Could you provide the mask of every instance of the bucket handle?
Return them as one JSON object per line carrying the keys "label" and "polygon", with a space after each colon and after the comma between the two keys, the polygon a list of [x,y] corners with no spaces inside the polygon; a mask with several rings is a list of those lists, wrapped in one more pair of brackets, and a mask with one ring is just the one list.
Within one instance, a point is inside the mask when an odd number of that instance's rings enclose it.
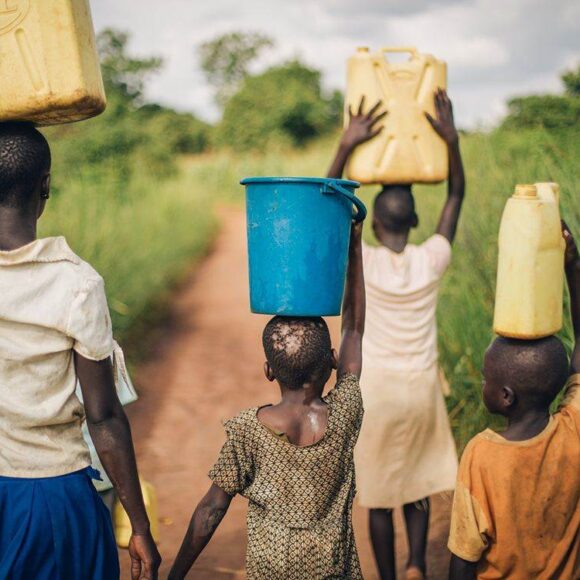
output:
{"label": "bucket handle", "polygon": [[416,47],[384,47],[379,51],[383,52],[400,53],[410,53],[413,58],[415,58],[419,55]]}
{"label": "bucket handle", "polygon": [[323,193],[339,193],[348,199],[356,208],[357,212],[353,216],[354,221],[358,223],[362,222],[367,216],[367,209],[363,202],[347,189],[341,185],[336,181],[327,182],[327,187],[323,191]]}

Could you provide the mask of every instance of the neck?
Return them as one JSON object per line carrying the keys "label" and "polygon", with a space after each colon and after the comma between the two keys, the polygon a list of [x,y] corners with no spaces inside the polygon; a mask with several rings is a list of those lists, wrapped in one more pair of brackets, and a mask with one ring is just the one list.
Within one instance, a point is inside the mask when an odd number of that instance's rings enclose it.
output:
{"label": "neck", "polygon": [[401,232],[396,232],[384,230],[376,233],[378,241],[384,246],[385,246],[394,252],[399,253],[403,252],[408,242],[409,235],[409,231]]}
{"label": "neck", "polygon": [[323,388],[322,388],[317,384],[307,383],[297,388],[289,388],[283,385],[281,385],[282,404],[306,406],[311,404],[320,400]]}
{"label": "neck", "polygon": [[526,440],[536,436],[544,430],[548,423],[550,418],[549,409],[530,409],[519,412],[517,411],[512,416],[508,418],[508,427],[503,435],[506,439],[516,441]]}
{"label": "neck", "polygon": [[17,249],[36,240],[37,236],[37,224],[36,219],[34,219],[15,208],[0,208],[0,250],[8,251]]}

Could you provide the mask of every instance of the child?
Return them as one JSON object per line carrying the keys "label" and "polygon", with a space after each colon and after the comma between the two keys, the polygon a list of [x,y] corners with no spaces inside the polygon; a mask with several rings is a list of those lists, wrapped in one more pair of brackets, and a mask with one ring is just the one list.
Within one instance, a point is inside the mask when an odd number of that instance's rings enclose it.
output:
{"label": "child", "polygon": [[[37,239],[37,223],[49,198],[51,155],[46,139],[28,123],[0,123],[0,578],[19,580],[77,579],[110,580],[119,577],[119,565],[110,516],[92,484],[89,452],[80,430],[85,413],[92,438],[106,471],[115,485],[132,522],[134,532],[131,542],[132,578],[156,579],[160,558],[149,531],[149,524],[141,495],[129,425],[116,395],[111,360],[113,339],[102,279],[91,267],[74,254],[62,237]],[[77,376],[82,386],[84,409],[75,394]]]}
{"label": "child", "polygon": [[[457,471],[457,457],[442,392],[444,382],[438,364],[436,312],[439,283],[450,262],[451,251],[464,196],[465,182],[457,132],[454,125],[451,103],[444,90],[435,94],[436,118],[426,117],[447,145],[449,154],[449,173],[448,194],[435,235],[419,246],[408,244],[410,230],[419,224],[410,185],[385,185],[374,201],[373,229],[379,244],[378,248],[362,245],[367,297],[367,330],[363,344],[365,367],[361,380],[365,417],[355,455],[360,504],[370,509],[370,532],[374,551],[381,578],[394,580],[396,568],[392,509],[403,506],[409,546],[406,578],[423,578],[426,572],[426,552],[430,495],[453,489]],[[365,115],[363,98],[356,114],[350,113],[350,123],[342,138],[340,147],[329,173],[329,177],[341,177],[347,160],[358,145],[376,136],[382,129],[376,125],[387,113],[378,114],[379,102]]]}
{"label": "child", "polygon": [[[564,224],[563,233],[567,244],[566,267],[575,336],[575,346],[569,366],[564,346],[555,336],[538,340],[520,341],[501,337],[494,340],[485,355],[483,371],[483,400],[489,412],[507,417],[508,427],[501,435],[488,429],[471,440],[462,456],[454,502],[449,545],[452,555],[450,579],[546,579],[577,580],[580,575],[580,257],[568,228]],[[556,414],[550,416],[550,406],[568,378],[565,397]]]}
{"label": "child", "polygon": [[[357,439],[363,413],[358,380],[362,366],[361,343],[364,329],[365,301],[361,249],[362,226],[356,225],[352,229],[348,275],[343,308],[342,341],[339,358],[332,348],[328,328],[322,318],[273,318],[264,329],[263,342],[267,360],[264,370],[268,381],[278,381],[282,398],[278,404],[247,410],[226,423],[227,440],[210,475],[214,483],[197,507],[170,575],[171,580],[183,579],[212,536],[227,511],[233,496],[240,493],[249,499],[248,524],[247,573],[250,579],[277,580],[337,578],[362,579],[351,520],[352,505],[355,493],[353,449]],[[321,393],[332,372],[338,366],[337,386],[324,398]]]}

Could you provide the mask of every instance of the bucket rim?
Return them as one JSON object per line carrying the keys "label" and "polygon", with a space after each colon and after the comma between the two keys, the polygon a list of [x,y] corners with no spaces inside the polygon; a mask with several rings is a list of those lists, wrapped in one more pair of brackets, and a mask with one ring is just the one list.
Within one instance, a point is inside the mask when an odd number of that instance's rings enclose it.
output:
{"label": "bucket rim", "polygon": [[239,184],[244,185],[270,183],[308,183],[325,185],[329,183],[337,183],[344,186],[349,186],[355,188],[359,188],[361,184],[356,181],[344,179],[315,177],[276,177],[258,176],[256,177],[248,177],[241,180]]}

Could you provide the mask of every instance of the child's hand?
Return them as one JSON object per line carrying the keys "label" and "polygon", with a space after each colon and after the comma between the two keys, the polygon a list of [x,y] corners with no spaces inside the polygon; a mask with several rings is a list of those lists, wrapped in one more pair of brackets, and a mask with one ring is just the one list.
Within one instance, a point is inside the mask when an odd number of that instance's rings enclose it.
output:
{"label": "child's hand", "polygon": [[434,98],[436,113],[436,118],[433,118],[429,113],[425,112],[425,116],[433,128],[444,141],[448,145],[452,145],[458,142],[458,134],[454,122],[452,104],[448,96],[446,91],[442,89],[438,89],[435,93]]}
{"label": "child's hand", "polygon": [[132,534],[129,545],[129,552],[131,560],[131,576],[132,580],[156,580],[158,577],[158,570],[161,563],[161,558],[151,534],[147,533],[142,535]]}
{"label": "child's hand", "polygon": [[378,112],[383,102],[379,100],[365,115],[364,110],[365,97],[363,96],[360,102],[357,113],[353,114],[350,104],[348,109],[349,117],[349,125],[344,132],[340,143],[351,150],[363,143],[370,140],[376,136],[383,130],[383,126],[376,127],[377,123],[387,115],[387,111]]}
{"label": "child's hand", "polygon": [[578,249],[575,241],[570,229],[564,220],[561,221],[562,230],[562,234],[564,239],[566,243],[565,258],[565,266],[568,267],[572,266],[580,260]]}

